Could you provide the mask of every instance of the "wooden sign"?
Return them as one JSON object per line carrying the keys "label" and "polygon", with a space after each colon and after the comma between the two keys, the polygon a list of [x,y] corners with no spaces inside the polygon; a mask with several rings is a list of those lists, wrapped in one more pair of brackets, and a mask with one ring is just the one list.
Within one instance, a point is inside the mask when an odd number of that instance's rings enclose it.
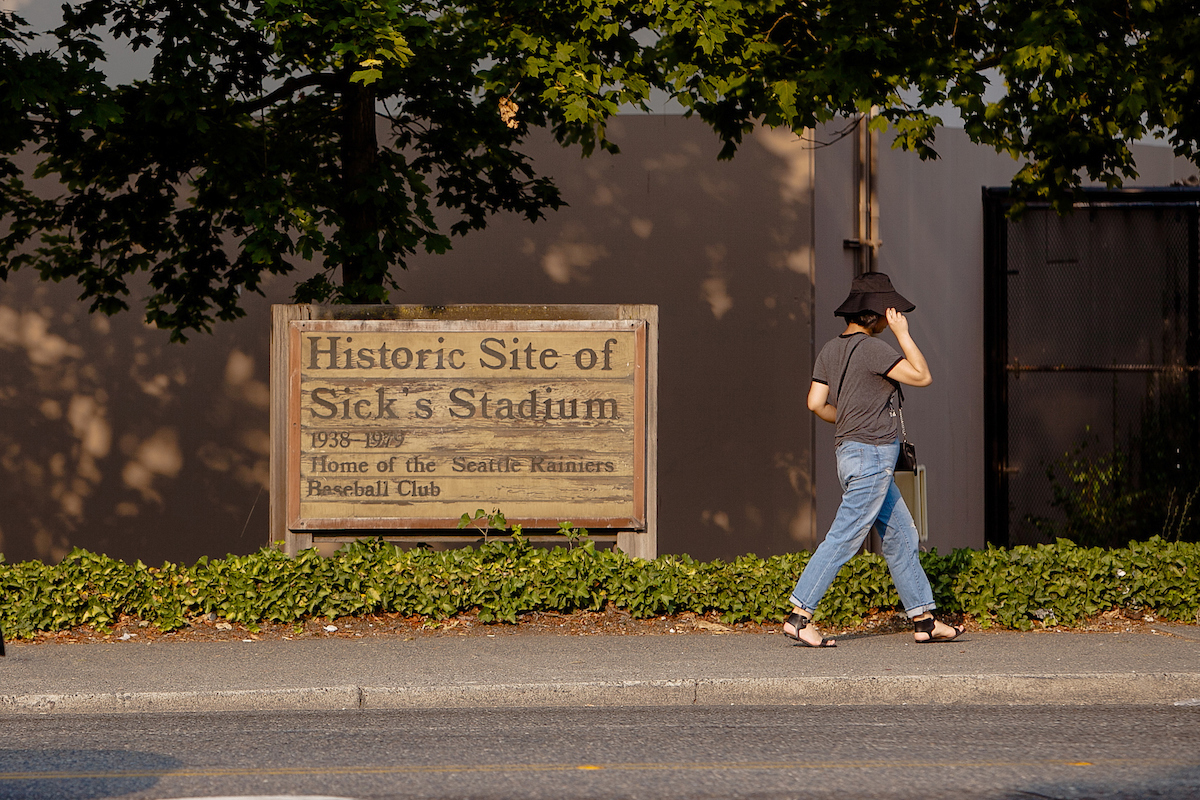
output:
{"label": "wooden sign", "polygon": [[562,520],[590,528],[647,529],[648,328],[646,319],[514,320],[428,319],[293,319],[287,323],[287,528],[296,532],[455,529],[462,513],[495,508],[527,528],[556,528]]}

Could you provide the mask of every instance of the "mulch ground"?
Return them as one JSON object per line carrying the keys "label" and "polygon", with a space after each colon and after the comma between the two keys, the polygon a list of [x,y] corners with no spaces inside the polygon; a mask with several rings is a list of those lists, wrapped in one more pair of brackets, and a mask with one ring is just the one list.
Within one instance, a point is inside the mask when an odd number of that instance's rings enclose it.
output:
{"label": "mulch ground", "polygon": [[[444,636],[519,635],[735,635],[741,633],[781,633],[781,622],[723,624],[717,614],[700,615],[689,613],[638,620],[621,610],[611,608],[602,612],[532,613],[521,616],[516,624],[479,622],[477,615],[467,614],[439,621],[393,614],[378,614],[330,619],[312,619],[297,623],[250,626],[226,622],[212,616],[198,617],[182,629],[165,633],[136,618],[123,618],[107,631],[85,626],[62,631],[37,634],[32,643],[58,643],[286,640],[325,638],[401,637],[407,639]],[[1073,627],[1038,626],[1034,629],[1041,632],[1142,633],[1164,633],[1161,622],[1152,615],[1113,610]],[[883,634],[911,631],[911,625],[902,614],[889,611],[870,615],[862,624],[851,627],[821,626],[826,634],[868,633]],[[965,624],[969,632],[981,629],[972,618],[948,613],[940,618],[955,624]]]}

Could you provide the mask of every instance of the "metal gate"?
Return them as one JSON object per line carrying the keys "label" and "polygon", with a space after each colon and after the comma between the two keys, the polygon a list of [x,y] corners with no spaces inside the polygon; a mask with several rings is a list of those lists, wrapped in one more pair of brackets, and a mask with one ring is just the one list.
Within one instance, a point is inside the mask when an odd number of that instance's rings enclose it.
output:
{"label": "metal gate", "polygon": [[985,502],[988,542],[1003,546],[1046,542],[1061,534],[1085,544],[1112,545],[1161,533],[1188,536],[1200,514],[1200,424],[1200,190],[1184,189],[1090,191],[1069,216],[1060,216],[1049,208],[1032,206],[1016,221],[1007,219],[1008,190],[985,190],[985,443],[988,470]]}

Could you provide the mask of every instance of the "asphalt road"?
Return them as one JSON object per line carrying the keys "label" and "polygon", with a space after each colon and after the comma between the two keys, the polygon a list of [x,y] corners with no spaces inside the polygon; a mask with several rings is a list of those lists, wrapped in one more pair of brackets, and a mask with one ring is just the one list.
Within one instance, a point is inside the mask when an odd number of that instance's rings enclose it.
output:
{"label": "asphalt road", "polygon": [[422,711],[71,715],[6,718],[0,746],[0,798],[168,798],[227,795],[326,795],[364,800],[378,798],[667,799],[784,798],[1200,798],[1200,706],[1153,706],[692,707],[670,708],[497,709]]}

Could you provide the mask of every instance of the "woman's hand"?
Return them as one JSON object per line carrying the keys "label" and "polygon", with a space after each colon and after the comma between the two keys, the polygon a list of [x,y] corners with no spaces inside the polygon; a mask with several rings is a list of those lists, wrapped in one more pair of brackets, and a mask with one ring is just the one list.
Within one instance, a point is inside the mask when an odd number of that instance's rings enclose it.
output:
{"label": "woman's hand", "polygon": [[885,310],[885,315],[888,325],[897,336],[908,333],[908,322],[906,316],[892,307]]}

